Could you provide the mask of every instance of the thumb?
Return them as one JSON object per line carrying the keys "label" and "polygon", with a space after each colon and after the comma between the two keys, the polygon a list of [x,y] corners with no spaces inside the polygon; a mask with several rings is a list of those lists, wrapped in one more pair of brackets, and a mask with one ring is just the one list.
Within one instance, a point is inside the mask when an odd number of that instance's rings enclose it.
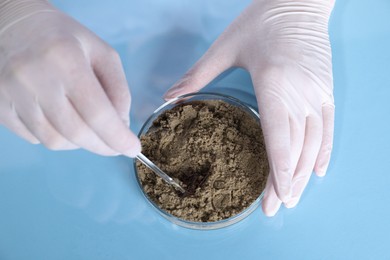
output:
{"label": "thumb", "polygon": [[173,85],[164,95],[164,99],[168,100],[187,93],[196,92],[203,88],[219,75],[226,70],[233,66],[234,60],[234,55],[232,54],[232,50],[226,52],[227,48],[222,47],[218,40],[208,49],[208,50],[182,78]]}

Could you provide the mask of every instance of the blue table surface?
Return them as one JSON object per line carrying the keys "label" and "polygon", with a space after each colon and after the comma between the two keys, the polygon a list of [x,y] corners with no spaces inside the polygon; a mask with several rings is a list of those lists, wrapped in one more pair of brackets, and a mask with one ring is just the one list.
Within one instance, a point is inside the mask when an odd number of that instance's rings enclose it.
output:
{"label": "blue table surface", "polygon": [[[333,51],[336,112],[334,150],[328,174],[325,178],[312,177],[299,205],[293,209],[282,208],[274,218],[266,218],[259,208],[242,222],[227,228],[211,231],[190,230],[176,226],[164,219],[147,204],[136,184],[131,159],[123,157],[102,157],[83,151],[52,152],[39,145],[31,145],[18,138],[4,127],[0,127],[0,260],[27,259],[266,259],[390,259],[390,119],[390,72],[390,0],[366,1],[338,0],[330,22],[330,32]],[[248,3],[248,0],[177,1],[64,1],[56,0],[54,4],[81,22],[113,46],[121,55],[133,97],[132,112],[132,128],[136,133],[148,115],[163,102],[161,96],[207,49],[210,44]],[[217,91],[233,91],[239,87],[252,94],[250,77],[242,69],[227,72],[210,86]]]}

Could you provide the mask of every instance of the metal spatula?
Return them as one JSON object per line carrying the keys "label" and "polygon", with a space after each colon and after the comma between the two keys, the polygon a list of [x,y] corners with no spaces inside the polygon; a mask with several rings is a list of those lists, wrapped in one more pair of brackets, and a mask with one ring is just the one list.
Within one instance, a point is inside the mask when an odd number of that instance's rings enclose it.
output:
{"label": "metal spatula", "polygon": [[175,181],[168,175],[164,172],[157,166],[144,155],[141,153],[139,153],[136,157],[137,159],[147,167],[150,169],[159,176],[167,183],[183,193],[185,193],[185,190]]}

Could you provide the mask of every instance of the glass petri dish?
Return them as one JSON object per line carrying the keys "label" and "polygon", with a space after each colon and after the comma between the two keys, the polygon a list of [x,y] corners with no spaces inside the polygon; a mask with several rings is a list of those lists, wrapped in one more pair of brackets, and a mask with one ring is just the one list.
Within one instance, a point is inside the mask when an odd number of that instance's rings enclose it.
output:
{"label": "glass petri dish", "polygon": [[[256,200],[249,206],[234,216],[219,221],[211,222],[198,222],[185,220],[177,217],[163,210],[152,200],[148,196],[144,190],[138,175],[138,170],[136,164],[136,159],[134,159],[133,163],[135,175],[138,185],[145,199],[159,214],[171,222],[179,226],[192,229],[207,230],[218,229],[232,225],[242,220],[252,213],[260,204],[264,194],[264,189]],[[218,93],[206,92],[199,92],[197,93],[192,93],[183,95],[173,99],[165,103],[155,110],[152,114],[146,121],[142,127],[138,135],[139,139],[143,135],[147,133],[153,122],[161,114],[165,111],[173,108],[179,104],[183,104],[194,101],[217,100],[223,101],[240,108],[258,120],[261,120],[256,110],[246,103],[234,97]]]}

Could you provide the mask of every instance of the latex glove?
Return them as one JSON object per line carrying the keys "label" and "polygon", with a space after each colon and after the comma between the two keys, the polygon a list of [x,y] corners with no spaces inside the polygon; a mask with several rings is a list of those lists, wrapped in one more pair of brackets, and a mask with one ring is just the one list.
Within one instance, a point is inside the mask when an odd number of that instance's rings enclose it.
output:
{"label": "latex glove", "polygon": [[33,143],[41,143],[50,149],[56,150],[75,149],[80,147],[98,154],[105,155],[124,154],[133,158],[141,149],[139,140],[128,128],[129,122],[130,94],[119,56],[113,49],[91,32],[72,19],[50,5],[47,1],[37,0],[24,1],[18,0],[0,1],[0,122],[23,138]]}
{"label": "latex glove", "polygon": [[234,66],[244,68],[249,71],[254,85],[270,167],[270,173],[262,206],[266,215],[271,216],[277,213],[282,201],[288,207],[294,207],[298,202],[308,182],[313,170],[320,176],[324,176],[329,163],[333,138],[334,110],[331,51],[328,34],[328,21],[334,4],[325,0],[259,0],[252,3],[221,35],[198,62],[164,95],[167,100],[179,95],[200,90],[222,72]]}

